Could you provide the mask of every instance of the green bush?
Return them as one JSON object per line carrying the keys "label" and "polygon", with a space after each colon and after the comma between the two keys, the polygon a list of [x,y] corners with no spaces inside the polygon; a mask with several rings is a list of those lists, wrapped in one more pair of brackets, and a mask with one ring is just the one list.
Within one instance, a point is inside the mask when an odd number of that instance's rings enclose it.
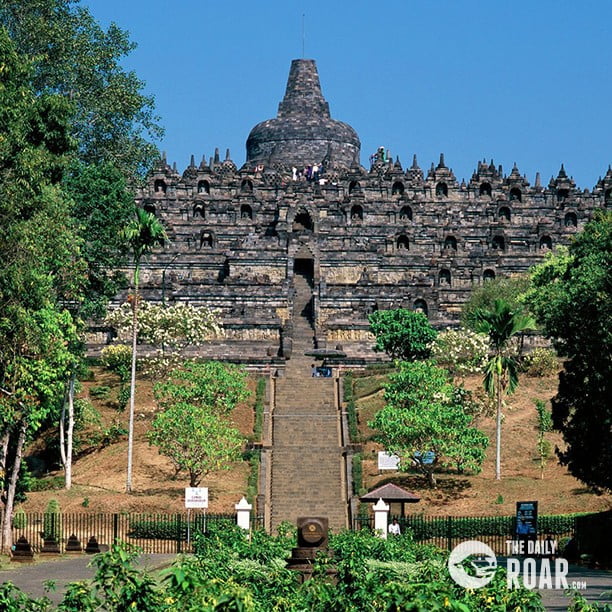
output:
{"label": "green bush", "polygon": [[96,399],[108,399],[110,395],[111,390],[109,386],[105,385],[94,386],[90,387],[89,391],[89,395]]}
{"label": "green bush", "polygon": [[266,380],[264,377],[260,377],[257,382],[255,397],[254,410],[255,414],[253,432],[253,438],[258,441],[262,440],[263,426],[263,417],[265,398],[266,384]]}
{"label": "green bush", "polygon": [[12,525],[14,529],[25,529],[27,526],[27,516],[22,508],[18,508],[15,512],[13,518]]}
{"label": "green bush", "polygon": [[117,398],[118,406],[118,411],[124,412],[130,400],[131,391],[129,386],[122,386],[119,390]]}
{"label": "green bush", "polygon": [[61,542],[62,532],[62,518],[59,503],[56,499],[51,499],[48,503],[43,518],[43,539],[51,539],[57,542]]}
{"label": "green bush", "polygon": [[[167,540],[181,540],[186,541],[187,537],[187,522],[184,516],[178,515],[169,519],[165,514],[160,517],[152,516],[150,518],[130,520],[130,528],[127,535],[132,538]],[[231,515],[196,514],[191,518],[190,527],[191,534],[196,534],[213,529],[215,525],[221,524],[227,528],[236,524],[235,518]]]}
{"label": "green bush", "polygon": [[101,362],[104,368],[118,375],[122,382],[126,382],[130,379],[132,351],[130,346],[119,344],[104,347],[101,352]]}
{"label": "green bush", "polygon": [[537,348],[525,356],[521,364],[521,370],[531,377],[542,377],[552,375],[558,372],[559,368],[559,363],[558,358],[554,350],[545,348]]}
{"label": "green bush", "polygon": [[347,372],[344,377],[344,401],[347,414],[347,418],[349,431],[349,439],[353,442],[359,442],[361,439],[358,423],[358,417],[354,394],[354,379],[351,372]]}
{"label": "green bush", "polygon": [[115,443],[123,436],[127,436],[128,431],[124,425],[116,422],[113,422],[112,424],[104,429],[100,432],[90,436],[91,443],[101,448],[105,448]]}
{"label": "green bush", "polygon": [[33,492],[56,490],[60,490],[64,488],[65,484],[65,480],[64,476],[52,476],[54,477],[38,478],[32,477],[29,483],[29,490]]}
{"label": "green bush", "polygon": [[[476,539],[480,536],[513,536],[515,532],[515,516],[493,517],[456,517],[428,518],[420,516],[413,516],[399,521],[412,530],[415,541],[448,537],[464,539]],[[567,515],[542,515],[538,517],[538,529],[541,534],[560,535],[570,533],[574,530],[576,515],[571,513]]]}
{"label": "green bush", "polygon": [[248,458],[250,468],[247,483],[247,494],[246,496],[249,503],[253,504],[258,493],[260,460],[260,451],[250,451]]}
{"label": "green bush", "polygon": [[362,453],[357,453],[352,456],[352,486],[353,494],[359,496],[364,493],[363,480],[363,476]]}

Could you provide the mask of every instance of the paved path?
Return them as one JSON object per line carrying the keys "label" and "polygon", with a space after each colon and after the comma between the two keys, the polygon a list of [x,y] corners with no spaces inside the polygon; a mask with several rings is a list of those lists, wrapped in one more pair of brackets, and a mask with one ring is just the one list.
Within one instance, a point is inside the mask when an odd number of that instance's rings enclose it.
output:
{"label": "paved path", "polygon": [[[574,586],[581,587],[578,589],[585,599],[590,603],[608,604],[612,607],[612,571],[599,570],[586,568],[581,566],[570,565],[567,580],[570,587]],[[555,612],[566,611],[571,600],[562,590],[541,590],[542,599],[547,611]],[[586,588],[582,588],[583,583],[586,583]]]}
{"label": "paved path", "polygon": [[[41,597],[45,595],[55,604],[61,602],[66,585],[73,582],[91,579],[96,569],[89,566],[93,556],[87,555],[79,555],[72,557],[65,556],[52,559],[38,560],[32,564],[23,564],[13,563],[6,569],[0,569],[0,582],[11,582],[30,595],[36,597]],[[170,565],[177,555],[163,554],[144,554],[139,559],[139,566],[149,569],[156,569]],[[49,580],[55,581],[56,590],[49,593],[45,592],[44,583]]]}

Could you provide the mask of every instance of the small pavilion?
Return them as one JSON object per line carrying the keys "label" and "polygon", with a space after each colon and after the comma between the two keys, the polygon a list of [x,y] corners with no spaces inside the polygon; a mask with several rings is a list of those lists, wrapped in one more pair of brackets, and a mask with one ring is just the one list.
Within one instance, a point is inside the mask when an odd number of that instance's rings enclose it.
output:
{"label": "small pavilion", "polygon": [[[405,505],[420,502],[420,497],[392,483],[388,483],[377,488],[360,497],[360,501],[375,503],[380,499],[391,506],[391,516],[399,514],[400,517],[405,517]],[[400,504],[402,510],[398,513],[394,513],[391,504]]]}

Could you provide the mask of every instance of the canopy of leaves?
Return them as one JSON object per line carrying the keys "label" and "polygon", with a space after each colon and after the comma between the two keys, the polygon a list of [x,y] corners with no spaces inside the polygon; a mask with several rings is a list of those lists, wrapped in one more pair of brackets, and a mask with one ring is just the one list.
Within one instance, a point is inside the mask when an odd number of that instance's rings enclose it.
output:
{"label": "canopy of leaves", "polygon": [[74,163],[69,168],[63,184],[64,191],[72,203],[70,212],[76,224],[82,240],[81,252],[87,266],[87,291],[80,309],[80,316],[86,319],[103,315],[108,299],[113,297],[128,284],[121,269],[126,267],[128,250],[120,232],[131,222],[135,215],[135,206],[132,192],[128,188],[123,174],[109,163],[85,165],[80,163]]}
{"label": "canopy of leaves", "polygon": [[612,378],[612,210],[598,212],[576,238],[569,251],[551,254],[544,263],[534,268],[532,275],[533,289],[529,292],[528,300],[545,332],[552,339],[559,354],[567,358],[560,376],[558,392],[552,403],[554,426],[562,431],[568,449],[559,453],[560,459],[578,479],[594,487],[612,490],[612,410],[610,382]]}
{"label": "canopy of leaves", "polygon": [[168,381],[156,384],[154,389],[155,397],[161,407],[165,409],[177,403],[189,403],[197,406],[201,409],[217,415],[228,415],[238,403],[248,398],[247,379],[246,371],[240,366],[213,361],[206,362],[185,362],[182,367],[175,370]]}
{"label": "canopy of leaves", "polygon": [[412,361],[418,359],[426,359],[430,354],[429,344],[435,339],[437,332],[430,324],[425,314],[421,312],[404,309],[397,309],[393,310],[382,310],[374,312],[369,316],[370,330],[376,338],[375,351],[384,351],[394,359],[398,359],[406,361]]}
{"label": "canopy of leaves", "polygon": [[501,299],[508,303],[511,309],[516,312],[526,312],[527,308],[524,302],[524,295],[530,287],[529,275],[525,274],[504,278],[498,278],[484,282],[481,286],[474,287],[468,299],[463,306],[461,316],[462,325],[476,332],[477,322],[475,316],[476,311],[491,310],[495,301]]}
{"label": "canopy of leaves", "polygon": [[190,486],[194,487],[198,486],[202,478],[209,473],[231,468],[231,462],[240,460],[240,453],[244,439],[236,428],[226,419],[190,403],[184,402],[177,402],[155,417],[148,435],[149,442],[157,447],[161,454],[170,458],[177,472],[186,471],[190,474]]}
{"label": "canopy of leaves", "polygon": [[[440,466],[452,466],[479,472],[488,442],[486,436],[472,425],[473,418],[463,406],[463,394],[457,393],[446,371],[428,362],[401,362],[398,371],[390,376],[390,381],[385,387],[386,405],[368,425],[377,431],[377,439],[384,445],[386,450],[398,455],[401,460],[401,469],[406,470],[414,464],[431,479],[433,471]],[[431,457],[430,453],[434,453],[433,461],[429,464],[424,458]]]}
{"label": "canopy of leaves", "polygon": [[119,62],[136,47],[129,39],[128,34],[113,23],[105,30],[95,21],[87,8],[80,6],[78,0],[4,0],[0,5],[0,24],[7,29],[19,52],[34,61],[32,84],[36,94],[59,94],[72,102],[75,112],[71,125],[71,134],[78,144],[78,159],[87,164],[99,164],[110,163],[121,170],[129,181],[145,174],[158,151],[149,141],[162,135],[153,111],[153,99],[143,94],[143,84],[134,73],[123,69]]}
{"label": "canopy of leaves", "polygon": [[230,462],[240,458],[240,452],[244,439],[231,422],[230,415],[236,404],[247,398],[246,373],[241,367],[214,362],[198,363],[191,362],[176,370],[169,381],[157,384],[154,390],[156,399],[163,411],[155,417],[149,437],[150,443],[158,447],[160,453],[170,458],[177,471],[188,471],[190,475],[190,486],[197,486],[203,476],[211,472],[229,468]]}
{"label": "canopy of leaves", "polygon": [[[82,286],[82,265],[79,248],[80,244],[69,216],[66,203],[56,182],[60,177],[71,142],[67,132],[69,105],[52,96],[37,99],[29,86],[30,71],[28,63],[19,57],[5,31],[0,28],[0,68],[3,72],[0,93],[0,262],[0,386],[11,394],[4,399],[4,410],[8,404],[46,408],[57,391],[57,382],[66,372],[76,337],[71,317],[61,306],[62,301],[79,297]],[[34,413],[26,417],[33,427],[41,421],[37,408]]]}
{"label": "canopy of leaves", "polygon": [[518,385],[518,363],[513,356],[504,353],[511,339],[524,331],[535,329],[535,320],[521,311],[515,311],[509,303],[502,299],[496,299],[491,308],[480,308],[475,310],[473,314],[475,331],[488,335],[491,349],[493,354],[485,367],[484,386],[487,392],[493,396],[498,391],[497,387],[498,383],[505,392],[512,393]]}

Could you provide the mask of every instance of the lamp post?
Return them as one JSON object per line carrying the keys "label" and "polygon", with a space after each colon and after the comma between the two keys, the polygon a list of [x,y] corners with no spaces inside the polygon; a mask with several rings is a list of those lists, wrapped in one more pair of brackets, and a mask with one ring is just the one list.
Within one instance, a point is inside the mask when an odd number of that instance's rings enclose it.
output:
{"label": "lamp post", "polygon": [[162,272],[162,306],[165,307],[165,293],[166,285],[165,281],[166,277],[166,271],[178,257],[180,253],[176,253],[172,259],[166,265],[163,269]]}

